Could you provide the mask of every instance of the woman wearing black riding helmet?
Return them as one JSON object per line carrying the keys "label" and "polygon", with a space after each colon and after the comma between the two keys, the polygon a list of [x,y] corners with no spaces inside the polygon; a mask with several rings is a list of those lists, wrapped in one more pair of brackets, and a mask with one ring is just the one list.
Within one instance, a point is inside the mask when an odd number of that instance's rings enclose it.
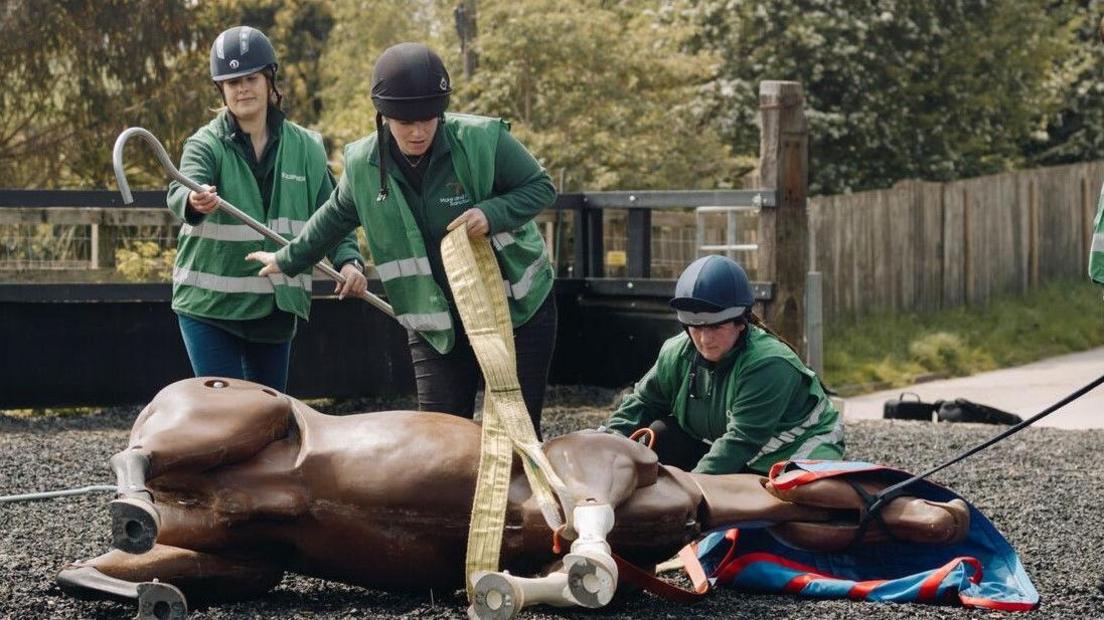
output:
{"label": "woman wearing black riding helmet", "polygon": [[256,254],[265,265],[261,273],[297,274],[308,267],[328,243],[362,224],[377,271],[399,322],[409,330],[408,341],[414,364],[420,409],[472,417],[481,373],[456,311],[441,259],[440,243],[447,231],[463,225],[471,236],[489,235],[504,279],[514,330],[518,375],[524,400],[538,434],[545,387],[555,339],[556,311],[552,292],[553,274],[544,243],[532,218],[555,200],[555,189],[546,171],[510,133],[508,124],[500,119],[446,112],[451,91],[449,76],[439,56],[421,43],[402,43],[385,50],[374,67],[371,96],[377,111],[377,131],[345,148],[345,171],[331,199],[308,223],[301,237],[274,255]]}
{"label": "woman wearing black riding helmet", "polygon": [[[185,141],[180,171],[207,189],[196,193],[174,181],[169,185],[168,206],[183,220],[173,274],[173,305],[195,375],[248,379],[285,391],[291,345],[299,319],[308,319],[311,287],[310,274],[300,278],[258,277],[244,257],[252,251],[276,246],[242,223],[216,209],[218,196],[287,237],[294,236],[333,190],[334,182],[320,136],[287,120],[279,107],[282,98],[276,86],[277,60],[273,46],[260,30],[243,25],[222,32],[210,48],[210,75],[224,105],[215,118]],[[366,288],[355,235],[348,235],[335,240],[325,248],[331,261],[347,279],[337,290],[343,296]]]}
{"label": "woman wearing black riding helmet", "polygon": [[655,364],[605,423],[605,428],[628,436],[641,427],[655,431],[655,448],[661,462],[695,472],[717,474],[748,472],[766,473],[772,464],[789,459],[841,459],[844,450],[842,421],[815,373],[804,365],[791,348],[765,327],[751,309],[755,299],[747,275],[735,261],[722,256],[704,256],[689,265],[677,281],[675,297],[670,301],[685,332],[665,341]]}

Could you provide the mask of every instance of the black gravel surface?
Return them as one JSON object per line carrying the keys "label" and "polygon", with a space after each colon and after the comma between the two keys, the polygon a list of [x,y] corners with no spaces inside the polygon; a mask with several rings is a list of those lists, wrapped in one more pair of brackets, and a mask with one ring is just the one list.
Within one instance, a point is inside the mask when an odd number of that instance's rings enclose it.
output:
{"label": "black gravel surface", "polygon": [[[1027,618],[1104,618],[1104,597],[1096,587],[1104,571],[1104,461],[1104,431],[1028,430],[938,475],[937,480],[957,490],[990,517],[1016,549],[1042,597],[1041,608],[1026,615],[949,607],[810,600],[795,597],[716,590],[702,603],[688,607],[640,593],[613,609],[597,611],[538,608],[525,612],[525,618],[669,619],[674,618],[791,619],[862,619]],[[107,494],[16,504],[0,504],[0,618],[133,618],[134,605],[70,600],[54,585],[53,576],[67,560],[91,558],[109,549],[109,528],[106,506]],[[119,408],[93,415],[27,418],[0,415],[0,495],[112,483],[107,463],[110,455],[125,446],[128,429],[137,408]],[[278,588],[257,600],[192,611],[193,619],[281,618],[459,618],[467,607],[461,592],[385,593],[288,574]],[[848,425],[849,456],[919,471],[993,434],[994,427],[975,425],[937,425],[915,422],[874,421]],[[543,426],[547,436],[598,425],[616,394],[605,389],[553,389]],[[366,402],[331,406],[330,410],[381,409],[386,403]],[[410,402],[399,402],[393,408],[409,407]]]}

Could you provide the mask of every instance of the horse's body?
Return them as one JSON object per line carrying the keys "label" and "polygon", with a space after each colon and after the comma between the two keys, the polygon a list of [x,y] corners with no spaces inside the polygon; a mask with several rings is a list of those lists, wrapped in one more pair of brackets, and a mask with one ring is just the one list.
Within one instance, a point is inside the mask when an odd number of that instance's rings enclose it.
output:
{"label": "horse's body", "polygon": [[[134,598],[156,580],[178,586],[189,599],[209,602],[254,597],[277,584],[284,570],[377,588],[402,589],[463,586],[464,557],[480,451],[480,427],[468,420],[442,414],[396,411],[337,417],[324,415],[293,399],[248,382],[194,378],[165,387],[136,420],[127,449],[111,459],[119,478],[120,499],[112,503],[116,549],[87,562],[70,565],[58,576],[64,589],[79,596],[113,595]],[[620,436],[582,431],[545,442],[544,452],[579,504],[563,508],[580,536],[574,551],[587,557],[585,568],[602,576],[610,547],[630,561],[647,566],[670,557],[704,530],[744,521],[819,522],[829,517],[824,508],[782,501],[764,489],[761,477],[749,475],[709,476],[692,474],[657,464],[653,452]],[[520,467],[513,468],[500,565],[514,574],[534,574],[553,565],[552,534],[535,502]],[[141,603],[149,618],[173,618],[174,595],[161,589]],[[607,505],[612,511],[612,524],[588,515]],[[946,512],[938,508],[921,518],[938,521]],[[555,604],[574,604],[580,597],[566,597]]]}

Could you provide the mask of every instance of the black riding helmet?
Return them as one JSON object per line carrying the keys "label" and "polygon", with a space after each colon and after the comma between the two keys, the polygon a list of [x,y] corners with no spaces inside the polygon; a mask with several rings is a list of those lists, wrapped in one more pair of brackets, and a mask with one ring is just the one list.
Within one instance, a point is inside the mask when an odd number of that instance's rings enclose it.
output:
{"label": "black riding helmet", "polygon": [[[237,26],[224,31],[216,39],[212,46],[210,54],[210,76],[217,88],[220,82],[245,76],[260,71],[266,71],[278,101],[283,98],[276,86],[276,76],[278,65],[276,54],[271,42],[260,30],[247,26]],[[220,97],[222,92],[219,87]]]}
{"label": "black riding helmet", "polygon": [[733,260],[724,256],[710,255],[695,260],[681,274],[676,284],[675,296],[668,304],[677,311],[678,320],[685,326],[707,326],[741,318],[754,304],[754,293],[747,275],[741,266]]}
{"label": "black riding helmet", "polygon": [[448,107],[452,90],[449,75],[441,58],[425,44],[408,42],[394,45],[383,52],[375,64],[372,78],[371,97],[377,111],[376,118],[377,132],[380,155],[380,190],[377,200],[385,200],[389,192],[385,171],[384,147],[386,134],[382,121],[382,116],[407,121],[419,121],[441,116]]}

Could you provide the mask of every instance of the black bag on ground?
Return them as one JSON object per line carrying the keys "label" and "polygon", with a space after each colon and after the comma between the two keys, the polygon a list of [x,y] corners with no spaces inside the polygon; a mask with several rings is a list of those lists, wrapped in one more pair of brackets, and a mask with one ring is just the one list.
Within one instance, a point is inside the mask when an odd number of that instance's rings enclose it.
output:
{"label": "black bag on ground", "polygon": [[1022,422],[1022,417],[999,409],[960,398],[952,400],[938,400],[933,403],[924,403],[916,393],[902,393],[898,399],[887,400],[884,405],[883,418],[890,419],[933,421],[933,413],[937,415],[938,420],[944,422],[984,423],[989,424],[1014,425]]}
{"label": "black bag on ground", "polygon": [[1023,421],[1020,416],[992,407],[959,398],[952,401],[937,401],[938,408],[937,413],[940,421],[951,422],[964,422],[1009,425],[1014,425]]}
{"label": "black bag on ground", "polygon": [[[928,421],[932,421],[932,416],[939,404],[922,402],[916,393],[902,393],[898,399],[887,400],[884,405],[883,417],[887,419],[894,419]],[[912,396],[911,400],[905,397]]]}

